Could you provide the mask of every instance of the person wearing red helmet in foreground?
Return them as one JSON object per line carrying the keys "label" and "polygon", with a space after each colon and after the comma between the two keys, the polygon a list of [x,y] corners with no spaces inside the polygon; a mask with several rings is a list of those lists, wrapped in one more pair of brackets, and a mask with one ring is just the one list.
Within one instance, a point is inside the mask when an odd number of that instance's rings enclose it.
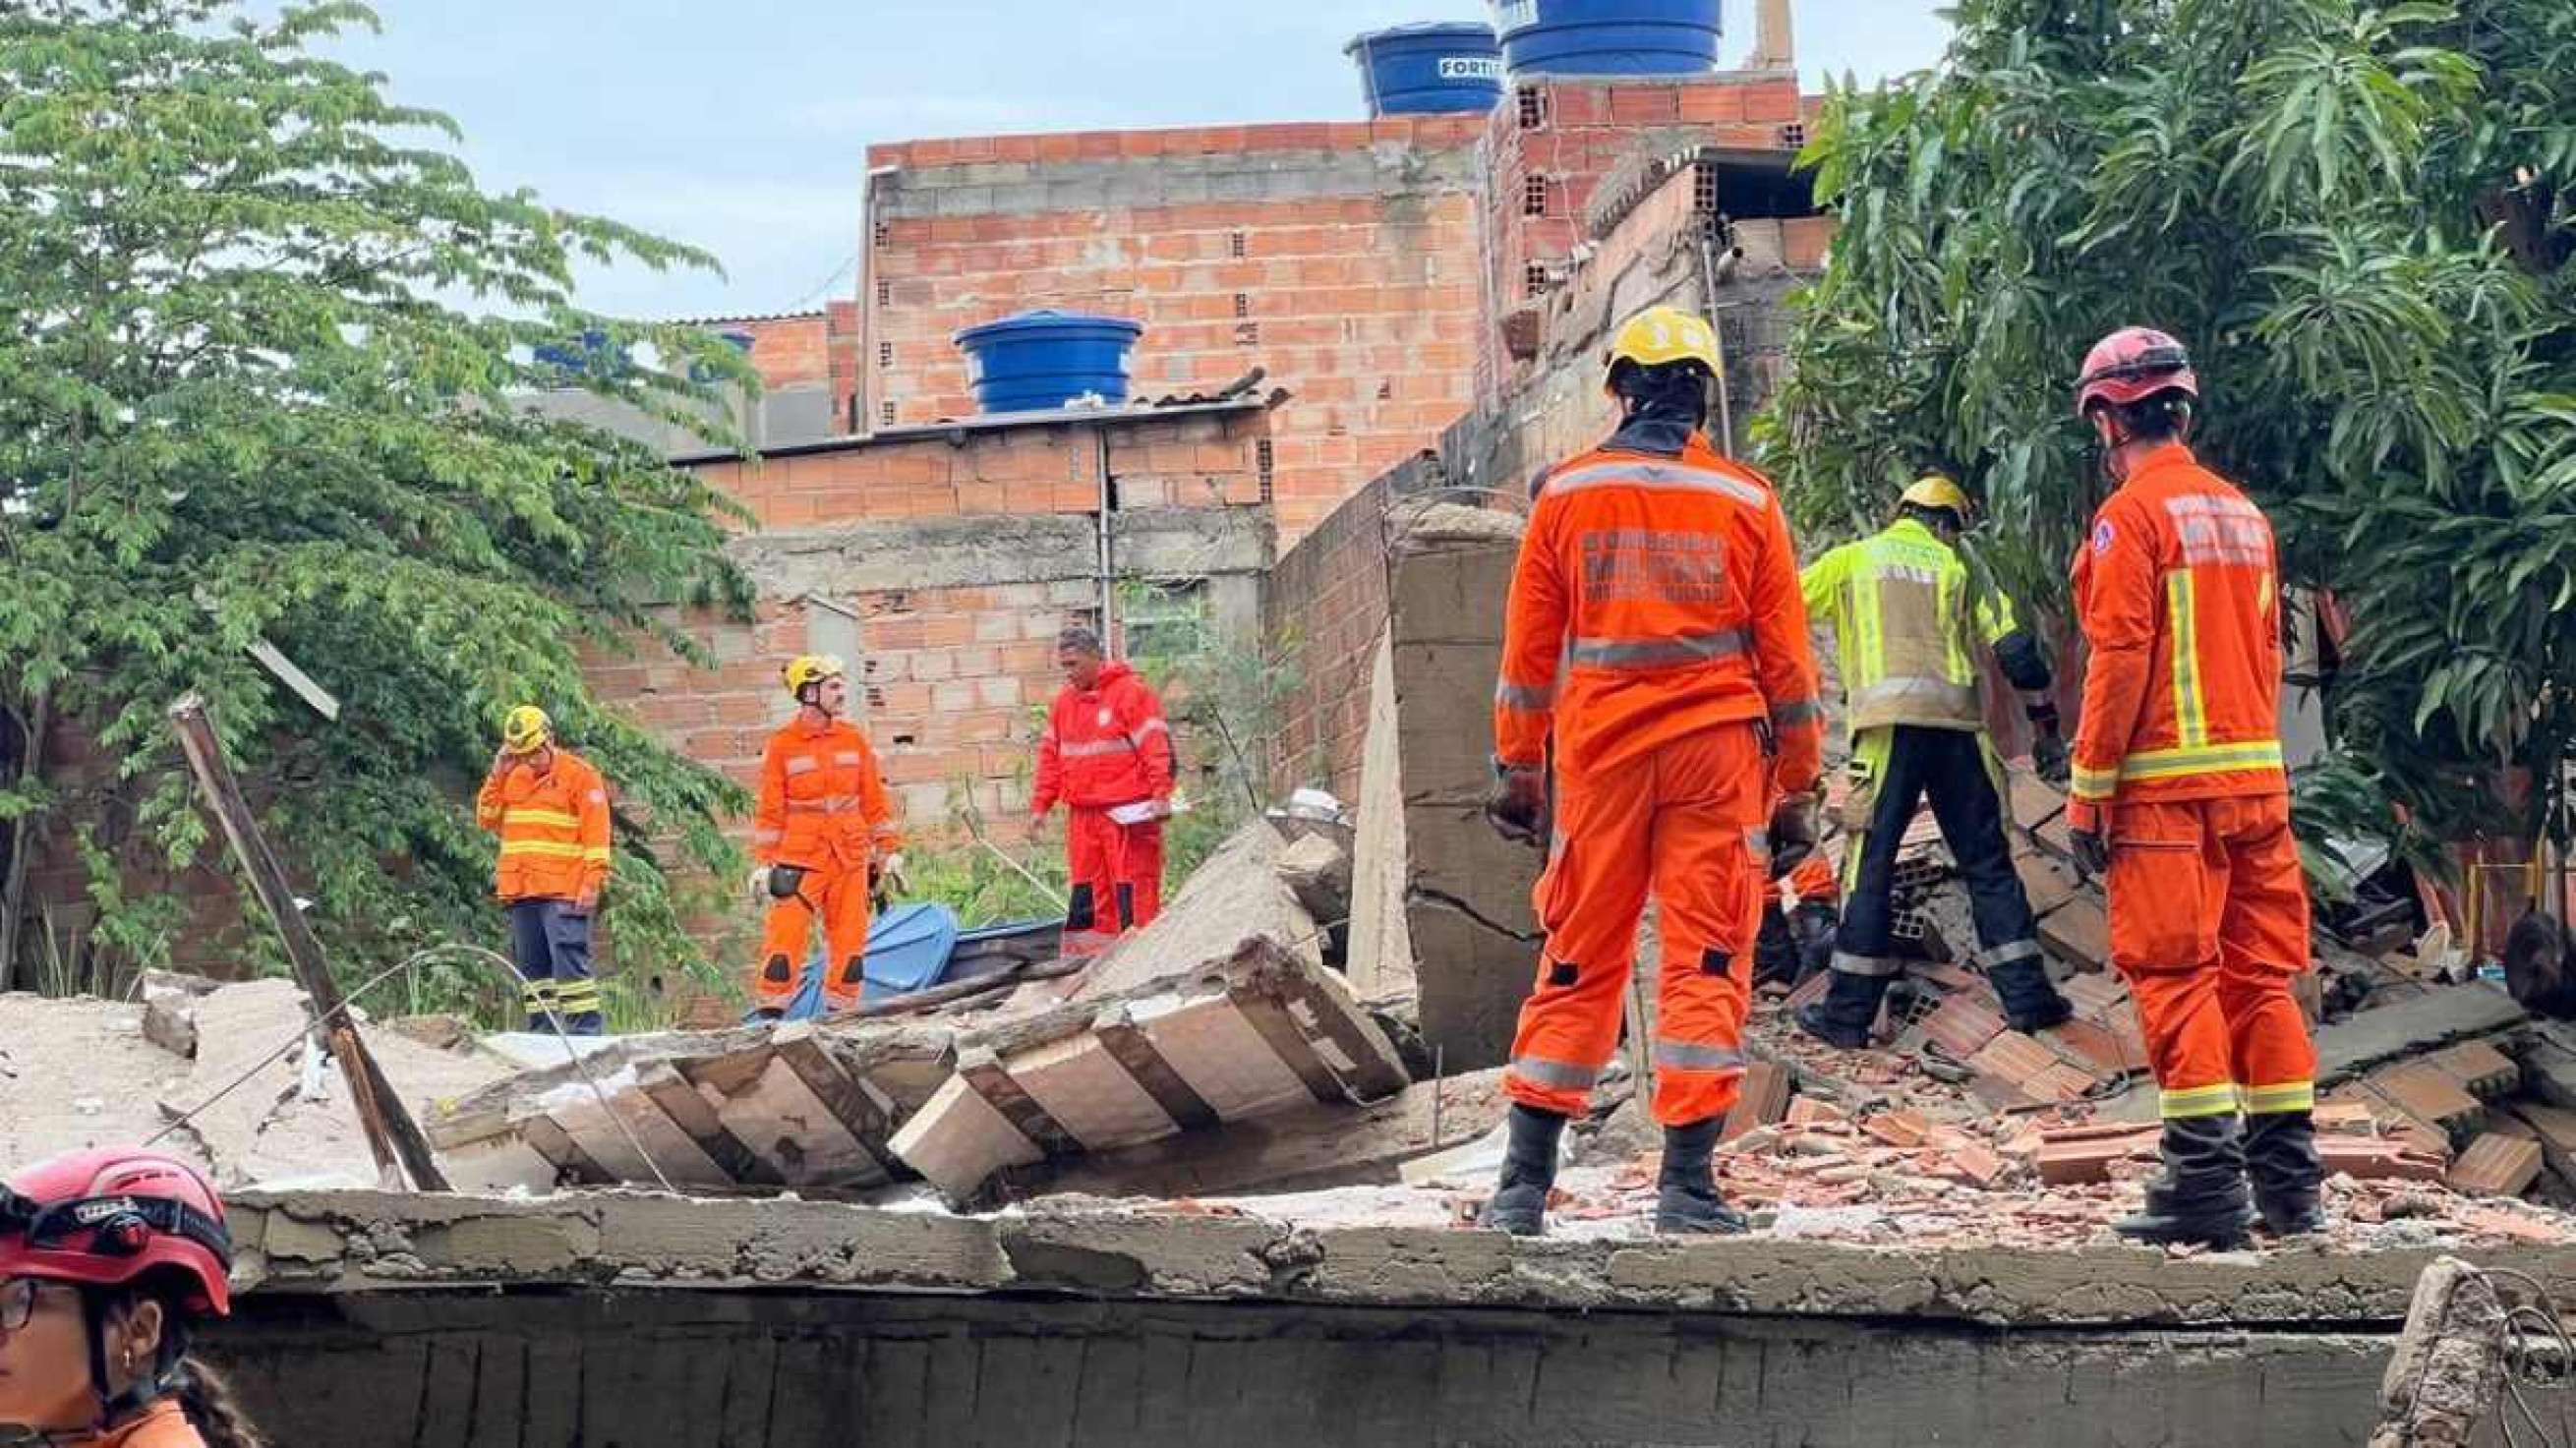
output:
{"label": "person wearing red helmet in foreground", "polygon": [[2131,327],[2103,339],[2085,359],[2077,402],[2118,488],[2099,510],[2072,569],[2077,613],[2091,649],[2072,764],[2068,821],[2078,859],[2108,880],[2111,962],[2132,988],[2160,1091],[2165,1175],[2147,1186],[2145,1211],[2114,1224],[2120,1234],[2148,1242],[2237,1246],[2256,1212],[2280,1236],[2318,1230],[2322,1171],[2312,1124],[2316,1052],[2289,982],[2310,964],[2308,903],[2291,819],[2276,703],[2282,672],[2277,548],[2267,518],[2236,486],[2201,465],[2188,445],[2200,392],[2186,349],[2162,331]]}
{"label": "person wearing red helmet in foreground", "polygon": [[220,1200],[204,1178],[182,1162],[137,1148],[108,1148],[63,1155],[20,1172],[0,1192],[0,1424],[30,1431],[55,1448],[263,1448],[265,1441],[245,1420],[222,1381],[188,1353],[190,1330],[198,1321],[228,1315],[230,1241]]}

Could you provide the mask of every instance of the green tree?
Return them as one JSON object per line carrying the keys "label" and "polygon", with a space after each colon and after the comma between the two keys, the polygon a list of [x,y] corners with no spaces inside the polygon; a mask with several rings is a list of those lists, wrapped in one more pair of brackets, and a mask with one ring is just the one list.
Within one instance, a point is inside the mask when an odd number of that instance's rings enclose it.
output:
{"label": "green tree", "polygon": [[[654,450],[530,408],[538,389],[569,384],[702,432],[719,386],[750,380],[733,349],[693,329],[627,324],[574,306],[576,264],[712,267],[705,254],[517,193],[487,194],[447,149],[460,138],[447,117],[389,102],[383,78],[330,62],[313,49],[376,18],[356,3],[244,7],[235,0],[32,0],[0,9],[0,693],[30,735],[77,728],[121,762],[104,786],[79,792],[35,772],[0,801],[0,819],[70,830],[88,864],[102,946],[148,964],[183,925],[184,909],[133,884],[207,854],[208,840],[162,714],[188,688],[211,699],[270,831],[293,856],[320,933],[350,970],[442,938],[493,938],[489,845],[468,804],[509,704],[540,700],[619,789],[619,860],[607,917],[619,957],[631,964],[692,961],[673,896],[675,870],[728,860],[715,818],[738,803],[733,786],[671,754],[585,689],[576,651],[648,638],[698,657],[661,604],[744,605],[748,590],[720,552],[729,503]],[[244,652],[265,637],[337,695],[345,712],[326,726]]]}
{"label": "green tree", "polygon": [[[2327,695],[2336,750],[2301,782],[2311,818],[2387,831],[2391,799],[2410,810],[2418,843],[2481,833],[2568,838],[2565,762],[2576,698],[2576,285],[2568,194],[2576,182],[2576,8],[2555,0],[2362,5],[2345,0],[1962,0],[1948,57],[1938,69],[1876,90],[1838,89],[1805,157],[1841,226],[1826,276],[1805,296],[1792,349],[1794,375],[1760,434],[1803,525],[1831,532],[1880,516],[1895,486],[1928,467],[1950,468],[1982,490],[1996,523],[1983,548],[2005,583],[2064,614],[2066,565],[2103,487],[2070,399],[2083,349],[2116,325],[2160,325],[2194,347],[2205,392],[2202,453],[2253,491],[2279,525],[2290,579],[2331,589],[2354,622],[2347,665]],[[2522,773],[2541,782],[2517,810],[2498,805]]]}

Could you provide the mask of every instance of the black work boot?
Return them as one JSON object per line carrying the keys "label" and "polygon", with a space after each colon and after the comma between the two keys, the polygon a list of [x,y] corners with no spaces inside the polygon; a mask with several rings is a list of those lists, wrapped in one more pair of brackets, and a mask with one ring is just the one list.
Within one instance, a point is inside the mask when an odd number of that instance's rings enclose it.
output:
{"label": "black work boot", "polygon": [[1556,1172],[1559,1144],[1569,1118],[1516,1103],[1508,1114],[1508,1140],[1497,1189],[1485,1205],[1479,1219],[1480,1226],[1518,1236],[1538,1236],[1545,1231],[1545,1210]]}
{"label": "black work boot", "polygon": [[1986,973],[2003,1005],[2009,1028],[2030,1035],[2062,1024],[2073,1018],[2073,1007],[2052,982],[2041,960],[2025,958],[1991,966]]}
{"label": "black work boot", "polygon": [[2320,1196],[2324,1170],[2316,1145],[2312,1112],[2304,1110],[2255,1114],[2246,1119],[2244,1154],[2254,1204],[2269,1232],[2277,1236],[2293,1236],[2319,1232],[2325,1225]]}
{"label": "black work boot", "polygon": [[1665,1127],[1655,1226],[1659,1233],[1673,1235],[1739,1234],[1748,1230],[1747,1218],[1726,1205],[1714,1182],[1712,1156],[1724,1118],[1713,1117],[1690,1125]]}
{"label": "black work boot", "polygon": [[1870,1034],[1892,977],[1860,974],[1834,970],[1825,999],[1800,1007],[1795,1013],[1796,1024],[1807,1034],[1841,1050],[1861,1049],[1870,1045]]}
{"label": "black work boot", "polygon": [[2218,1250],[2235,1250],[2250,1245],[2247,1233],[2251,1220],[2239,1118],[2232,1114],[2165,1121],[2163,1131],[2164,1175],[2148,1184],[2142,1211],[2113,1222],[2113,1231],[2132,1240],[2161,1244],[2198,1244]]}

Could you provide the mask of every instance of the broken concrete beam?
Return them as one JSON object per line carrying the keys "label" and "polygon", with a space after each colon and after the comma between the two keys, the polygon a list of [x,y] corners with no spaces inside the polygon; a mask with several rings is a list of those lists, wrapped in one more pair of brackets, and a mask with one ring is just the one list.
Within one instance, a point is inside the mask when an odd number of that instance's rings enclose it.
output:
{"label": "broken concrete beam", "polygon": [[2510,1326],[2504,1297],[2465,1262],[2446,1256],[2429,1265],[2418,1280],[2406,1322],[2383,1379],[2380,1414],[2368,1448],[2447,1448],[2486,1440],[2485,1430],[2503,1388]]}
{"label": "broken concrete beam", "polygon": [[1737,1102],[1728,1114],[1721,1129],[1720,1140],[1732,1142],[1758,1127],[1781,1121],[1787,1110],[1791,1081],[1787,1067],[1767,1061],[1757,1061],[1748,1066],[1742,1081]]}
{"label": "broken concrete beam", "polygon": [[[712,1098],[719,1122],[754,1154],[768,1175],[796,1190],[862,1187],[890,1181],[893,1175],[886,1166],[892,1104],[861,1079],[852,1077],[831,1054],[816,1043],[809,1054],[796,1048],[800,1039],[811,1044],[812,1022],[782,1027],[770,1050],[686,1064],[684,1074],[703,1097]],[[743,1175],[744,1185],[758,1185],[757,1176]]]}
{"label": "broken concrete beam", "polygon": [[1373,655],[1354,856],[1347,974],[1359,999],[1372,1004],[1400,1002],[1413,1011],[1418,977],[1406,915],[1406,892],[1409,868],[1405,803],[1397,733],[1391,640],[1382,631]]}
{"label": "broken concrete beam", "polygon": [[2327,1086],[2364,1073],[2381,1064],[2467,1039],[2492,1034],[2524,1022],[2524,1010],[2502,991],[2479,983],[2433,990],[2415,998],[2359,1012],[2344,1021],[2317,1031],[2318,1083]]}
{"label": "broken concrete beam", "polygon": [[2517,1197],[2530,1188],[2542,1170],[2545,1156],[2538,1138],[2518,1139],[2503,1132],[2490,1131],[2479,1134],[2452,1164],[2446,1180],[2453,1189],[2469,1195]]}

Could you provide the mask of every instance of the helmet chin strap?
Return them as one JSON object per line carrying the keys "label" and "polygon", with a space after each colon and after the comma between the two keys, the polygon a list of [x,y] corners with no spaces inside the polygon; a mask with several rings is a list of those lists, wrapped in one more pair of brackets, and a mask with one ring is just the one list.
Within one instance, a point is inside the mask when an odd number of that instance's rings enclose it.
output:
{"label": "helmet chin strap", "polygon": [[80,1291],[87,1340],[92,1394],[101,1406],[94,1426],[69,1435],[47,1435],[42,1441],[50,1443],[84,1443],[132,1418],[174,1388],[180,1352],[166,1350],[175,1340],[167,1335],[177,1330],[177,1323],[164,1315],[164,1350],[156,1353],[155,1361],[120,1392],[111,1392],[106,1352],[106,1298],[99,1289],[83,1286]]}

